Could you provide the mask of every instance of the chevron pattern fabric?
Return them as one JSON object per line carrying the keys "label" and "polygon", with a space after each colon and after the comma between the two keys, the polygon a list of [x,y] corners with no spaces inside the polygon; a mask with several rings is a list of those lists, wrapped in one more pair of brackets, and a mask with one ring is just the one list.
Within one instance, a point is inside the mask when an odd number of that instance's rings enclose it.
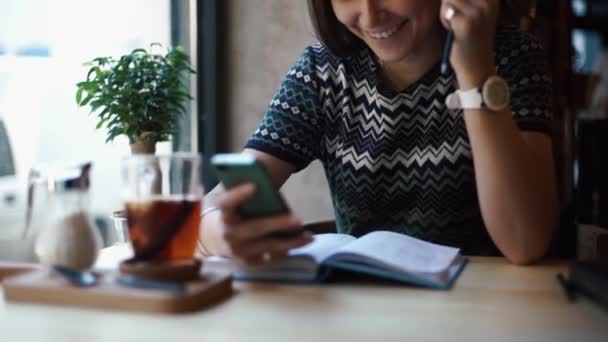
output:
{"label": "chevron pattern fabric", "polygon": [[[331,191],[338,231],[358,236],[377,229],[392,230],[430,241],[455,246],[470,254],[496,254],[497,250],[484,227],[478,202],[471,149],[461,110],[448,110],[444,103],[446,96],[456,89],[455,74],[441,75],[439,63],[416,82],[400,92],[392,92],[383,88],[379,75],[379,68],[371,51],[367,48],[348,58],[338,58],[320,43],[307,48],[281,84],[260,125],[247,143],[247,147],[263,151],[293,164],[300,170],[316,159],[322,160]],[[549,133],[551,114],[551,85],[541,47],[531,36],[515,30],[502,30],[497,35],[496,63],[499,74],[509,82],[512,94],[511,106],[513,117],[520,129]]]}

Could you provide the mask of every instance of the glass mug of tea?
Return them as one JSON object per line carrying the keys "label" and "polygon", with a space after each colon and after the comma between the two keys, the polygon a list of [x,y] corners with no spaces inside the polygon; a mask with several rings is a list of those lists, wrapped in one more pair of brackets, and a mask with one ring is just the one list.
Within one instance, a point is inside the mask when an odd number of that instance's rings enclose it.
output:
{"label": "glass mug of tea", "polygon": [[122,160],[123,197],[129,237],[134,251],[133,261],[167,262],[192,259],[195,253],[199,232],[203,190],[200,177],[201,159],[199,154],[180,152],[167,155],[134,155],[126,157]]}

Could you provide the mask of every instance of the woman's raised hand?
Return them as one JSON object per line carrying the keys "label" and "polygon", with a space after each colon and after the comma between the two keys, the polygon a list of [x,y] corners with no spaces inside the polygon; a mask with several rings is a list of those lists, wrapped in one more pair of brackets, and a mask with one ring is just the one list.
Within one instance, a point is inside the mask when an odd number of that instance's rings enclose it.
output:
{"label": "woman's raised hand", "polygon": [[[467,89],[475,87],[481,87],[487,78],[495,73],[494,51],[495,39],[500,1],[496,0],[442,0],[440,11],[440,19],[445,28],[454,32],[454,41],[451,53],[450,62],[455,72],[461,89]],[[454,15],[449,15],[450,11]]]}

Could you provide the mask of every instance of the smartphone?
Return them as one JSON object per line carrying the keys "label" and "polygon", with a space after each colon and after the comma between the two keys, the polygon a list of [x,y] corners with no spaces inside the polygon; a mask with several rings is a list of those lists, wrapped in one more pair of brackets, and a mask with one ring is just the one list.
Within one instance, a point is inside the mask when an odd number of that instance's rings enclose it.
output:
{"label": "smartphone", "polygon": [[[238,210],[242,218],[253,218],[283,214],[291,212],[289,208],[282,196],[273,186],[271,178],[262,164],[252,155],[233,153],[226,154],[217,154],[211,158],[211,164],[218,178],[227,190],[241,183],[250,182],[256,184],[256,191],[253,197],[241,205]],[[291,238],[299,236],[304,233],[304,229],[295,229],[287,232],[278,232],[270,234],[272,237],[281,238]]]}
{"label": "smartphone", "polygon": [[233,154],[218,154],[212,157],[211,163],[218,177],[222,182],[225,188],[229,189],[241,183],[250,182],[256,184],[256,191],[254,196],[239,207],[239,214],[244,218],[251,218],[276,215],[291,212],[280,193],[274,188],[271,178],[261,163],[253,155],[239,154],[235,153]]}

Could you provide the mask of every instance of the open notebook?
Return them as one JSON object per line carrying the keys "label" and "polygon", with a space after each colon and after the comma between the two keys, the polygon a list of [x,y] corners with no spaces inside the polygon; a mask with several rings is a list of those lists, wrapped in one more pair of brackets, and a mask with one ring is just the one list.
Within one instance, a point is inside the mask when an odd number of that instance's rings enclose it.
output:
{"label": "open notebook", "polygon": [[467,262],[467,258],[459,254],[459,249],[427,242],[397,233],[385,231],[376,231],[357,238],[343,234],[317,234],[313,242],[303,247],[291,250],[288,257],[267,265],[252,267],[240,267],[230,259],[221,257],[210,257],[205,260],[205,267],[212,269],[217,268],[228,268],[232,270],[236,279],[245,280],[269,280],[303,282],[325,281],[337,269],[377,276],[407,283],[441,289],[449,289]]}

